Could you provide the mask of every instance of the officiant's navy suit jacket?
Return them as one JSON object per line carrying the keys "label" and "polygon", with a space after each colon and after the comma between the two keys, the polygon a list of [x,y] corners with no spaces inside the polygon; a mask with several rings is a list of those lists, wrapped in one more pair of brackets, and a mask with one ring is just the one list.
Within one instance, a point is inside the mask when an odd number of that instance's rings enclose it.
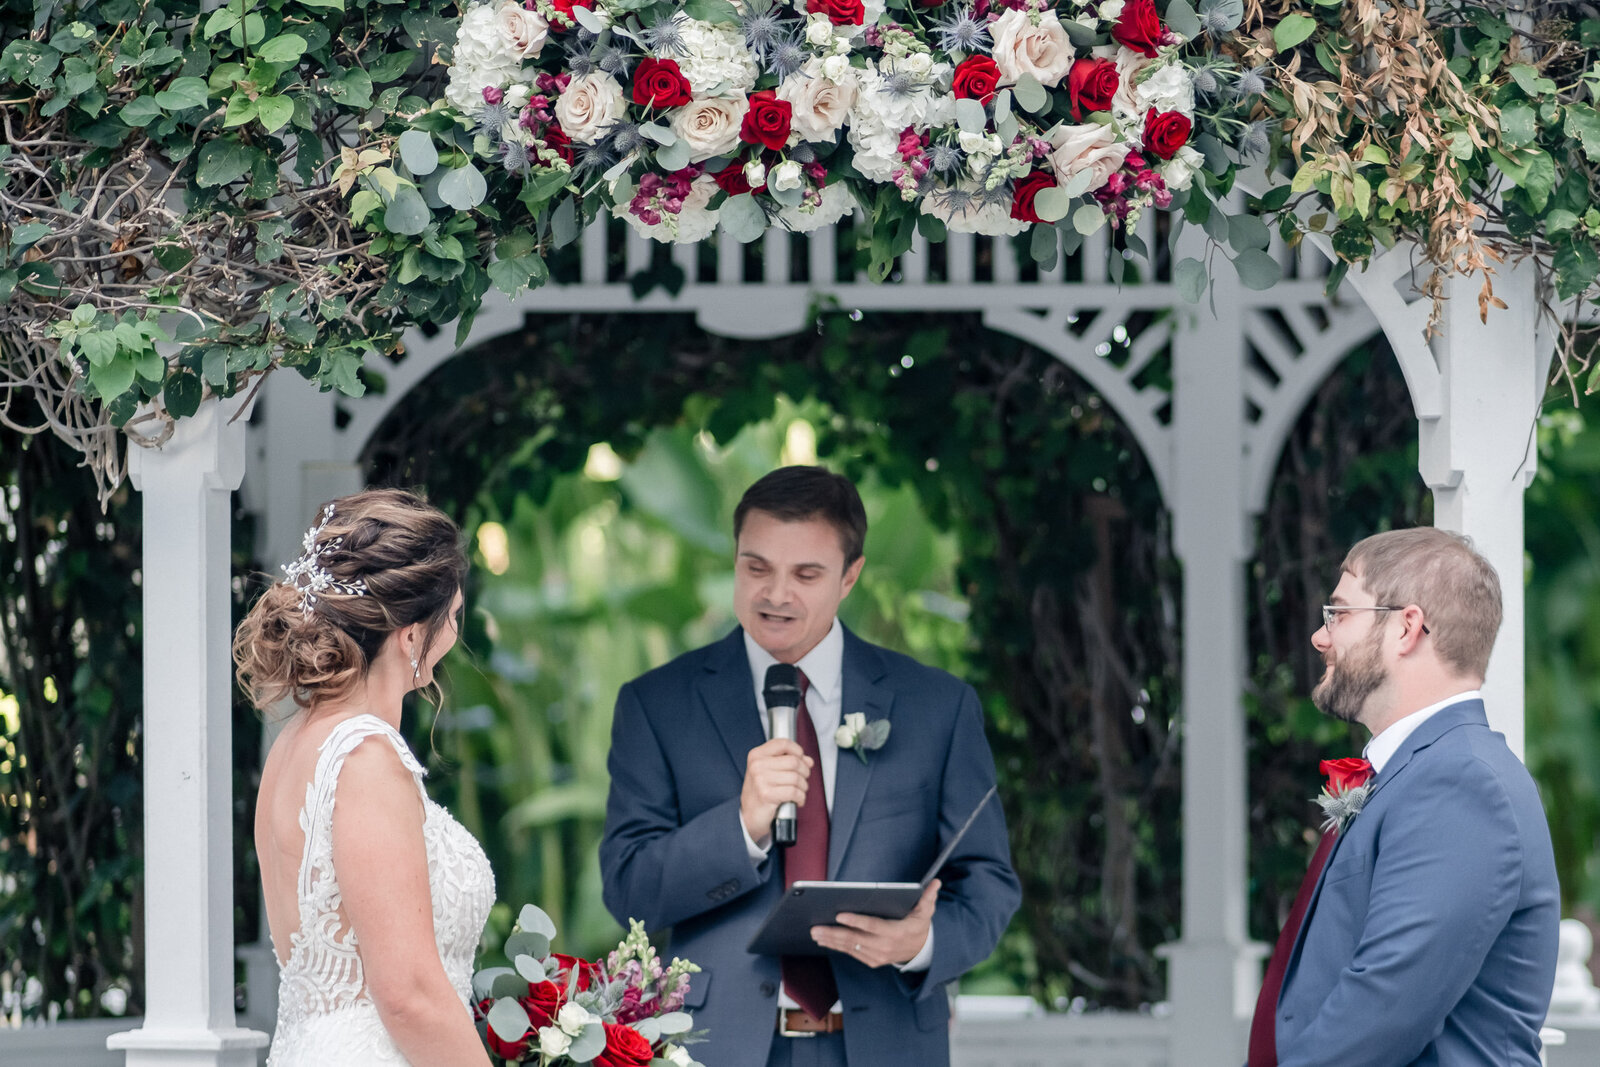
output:
{"label": "officiant's navy suit jacket", "polygon": [[1324,870],[1283,981],[1275,1022],[1279,1067],[1421,1065],[1456,1067],[1538,1067],[1540,1029],[1548,1008],[1557,953],[1559,892],[1548,825],[1532,779],[1500,734],[1490,731],[1482,701],[1470,700],[1448,706],[1418,726],[1376,778],[1364,807],[1343,832]]}
{"label": "officiant's navy suit jacket", "polygon": [[[747,753],[765,741],[741,629],[721,641],[691,652],[623,686],[617,701],[609,762],[611,785],[600,855],[605,905],[620,922],[637,917],[653,931],[671,927],[670,953],[700,964],[687,1005],[711,1039],[690,1049],[706,1067],[762,1067],[775,1034],[780,965],[778,958],[751,954],[746,946],[784,891],[780,848],[758,865],[749,856],[738,819]],[[996,779],[974,690],[950,675],[865,642],[845,630],[841,713],[890,720],[892,733],[864,764],[852,750],[839,751],[831,817],[828,875],[832,881],[917,881]],[[846,955],[830,954],[845,1019],[843,1036],[851,1065],[947,1065],[949,1008],[945,985],[988,956],[1021,901],[1000,805],[991,800],[946,865],[933,921],[934,951],[927,973],[906,975],[891,967],[871,969]]]}

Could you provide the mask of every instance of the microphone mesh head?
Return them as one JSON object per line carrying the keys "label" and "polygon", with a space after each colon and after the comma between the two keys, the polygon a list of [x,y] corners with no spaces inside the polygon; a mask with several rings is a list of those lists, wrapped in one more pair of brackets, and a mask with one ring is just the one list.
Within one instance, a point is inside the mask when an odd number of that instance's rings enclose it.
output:
{"label": "microphone mesh head", "polygon": [[764,679],[763,696],[767,706],[797,707],[800,700],[799,671],[793,664],[775,663],[768,668]]}

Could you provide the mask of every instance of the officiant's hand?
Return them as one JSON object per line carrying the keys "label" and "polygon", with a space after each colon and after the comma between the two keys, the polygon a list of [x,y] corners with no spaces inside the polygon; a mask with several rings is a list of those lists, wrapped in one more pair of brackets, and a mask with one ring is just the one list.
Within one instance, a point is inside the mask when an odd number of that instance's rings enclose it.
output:
{"label": "officiant's hand", "polygon": [[780,804],[790,802],[803,806],[806,800],[807,785],[812,761],[796,741],[778,738],[770,740],[750,751],[747,756],[747,768],[741,791],[740,814],[744,826],[753,841],[760,842],[769,835]]}
{"label": "officiant's hand", "polygon": [[823,947],[846,954],[873,968],[894,964],[904,964],[914,959],[926,943],[941,882],[934,878],[926,888],[915,907],[902,919],[894,920],[849,913],[839,913],[836,918],[838,925],[813,927],[811,933],[814,941]]}

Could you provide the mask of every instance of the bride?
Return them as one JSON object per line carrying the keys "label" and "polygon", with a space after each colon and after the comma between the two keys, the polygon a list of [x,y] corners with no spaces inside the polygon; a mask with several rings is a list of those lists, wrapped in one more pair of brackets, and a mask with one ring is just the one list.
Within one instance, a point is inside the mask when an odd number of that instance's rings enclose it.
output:
{"label": "bride", "polygon": [[328,503],[304,541],[305,551],[253,607],[235,635],[234,654],[243,688],[263,712],[288,698],[295,707],[263,766],[254,827],[267,917],[280,968],[279,1011],[270,1067],[335,1067],[376,1064],[489,1065],[468,1007],[473,958],[494,896],[493,874],[478,842],[422,789],[423,769],[398,732],[404,694],[421,687],[438,707],[434,667],[457,639],[467,565],[458,528],[448,517],[405,491],[373,489]]}

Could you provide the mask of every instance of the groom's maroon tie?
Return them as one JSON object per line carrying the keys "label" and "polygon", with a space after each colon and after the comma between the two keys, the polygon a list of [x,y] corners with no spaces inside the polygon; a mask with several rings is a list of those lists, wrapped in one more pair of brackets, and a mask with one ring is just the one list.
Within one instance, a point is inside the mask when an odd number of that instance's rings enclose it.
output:
{"label": "groom's maroon tie", "polygon": [[[808,679],[800,671],[799,682],[801,697],[796,714],[796,739],[804,752],[813,761],[808,780],[807,802],[798,808],[796,819],[796,842],[784,851],[785,889],[800,880],[826,880],[829,843],[829,819],[818,739],[814,725],[806,707],[805,696],[809,687]],[[824,1019],[839,997],[830,961],[826,956],[783,956],[781,960],[782,982],[787,993],[814,1019]]]}
{"label": "groom's maroon tie", "polygon": [[[1338,836],[1336,828],[1324,832],[1303,879],[1275,946],[1263,979],[1250,1030],[1247,1067],[1276,1067],[1277,1061],[1275,1026],[1275,1016],[1285,972],[1312,896]],[[1364,774],[1352,775],[1347,781],[1356,786],[1363,785],[1372,772],[1369,765]]]}

